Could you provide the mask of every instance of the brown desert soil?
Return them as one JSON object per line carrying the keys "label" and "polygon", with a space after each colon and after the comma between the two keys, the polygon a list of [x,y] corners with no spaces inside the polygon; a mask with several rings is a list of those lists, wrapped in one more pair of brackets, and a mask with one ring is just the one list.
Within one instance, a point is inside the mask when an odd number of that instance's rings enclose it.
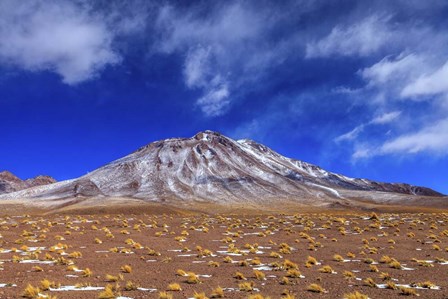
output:
{"label": "brown desert soil", "polygon": [[[448,298],[448,214],[442,211],[418,213],[414,211],[395,213],[391,210],[374,214],[370,211],[325,211],[314,209],[284,213],[239,207],[216,208],[205,204],[189,210],[177,207],[158,205],[140,205],[87,208],[70,208],[44,213],[41,209],[29,210],[24,215],[22,206],[11,203],[4,207],[0,222],[0,287],[0,298],[20,298],[28,284],[41,288],[39,298],[99,298],[101,290],[88,291],[81,289],[61,292],[62,287],[79,285],[97,287],[114,286],[115,296],[102,298],[147,298],[159,298],[159,293],[164,291],[176,298],[194,298],[194,294],[204,292],[208,298],[218,286],[224,288],[224,298],[246,298],[258,294],[272,298],[343,298],[347,294],[357,291],[371,298],[404,298],[400,285],[406,285],[423,298]],[[198,275],[198,283],[187,283],[188,277],[177,275],[178,269]],[[306,290],[310,284],[319,284],[324,290],[323,294]],[[42,290],[41,283],[45,278],[54,283],[54,289]],[[301,277],[283,278],[295,268],[300,271]],[[266,276],[266,280],[258,280],[253,272],[256,267]],[[138,290],[125,290],[128,281],[142,288]],[[182,291],[169,291],[168,286],[178,282]],[[240,283],[252,286],[252,291],[240,291]],[[309,256],[315,258],[318,264],[306,265]],[[116,276],[117,282],[106,281],[107,274]],[[84,278],[82,270],[91,269],[92,275]],[[379,288],[389,282],[398,289]],[[323,266],[330,266],[333,273],[322,272]],[[245,279],[234,278],[236,272],[242,273]],[[130,273],[125,273],[121,268],[130,265]],[[433,289],[425,288],[425,282],[432,282]],[[373,285],[367,286],[366,278],[373,279]],[[340,255],[345,261],[337,261],[334,255]],[[218,267],[210,266],[210,262],[215,262]],[[287,293],[296,297],[285,297]]]}

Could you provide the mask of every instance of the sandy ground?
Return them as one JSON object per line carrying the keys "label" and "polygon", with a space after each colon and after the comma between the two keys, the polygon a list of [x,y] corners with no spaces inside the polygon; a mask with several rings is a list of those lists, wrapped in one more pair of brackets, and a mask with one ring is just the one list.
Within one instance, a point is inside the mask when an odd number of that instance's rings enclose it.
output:
{"label": "sandy ground", "polygon": [[[89,290],[79,286],[103,287],[114,285],[114,294],[129,298],[159,298],[159,293],[164,291],[176,298],[193,298],[195,292],[211,296],[214,289],[221,286],[225,298],[247,298],[258,293],[273,298],[281,298],[287,293],[299,298],[344,298],[344,294],[358,291],[372,298],[402,298],[401,293],[410,291],[399,289],[404,286],[419,294],[421,298],[448,298],[448,214],[440,212],[432,213],[378,213],[379,219],[369,219],[371,212],[323,211],[306,210],[301,213],[282,213],[258,210],[240,207],[228,207],[220,209],[206,204],[188,210],[178,207],[137,203],[127,206],[72,207],[43,214],[39,209],[28,210],[29,215],[21,213],[23,207],[12,203],[1,210],[5,213],[0,219],[0,298],[20,298],[28,284],[41,288],[40,294],[62,298],[98,298],[103,289]],[[325,290],[321,293],[307,291],[310,284],[318,284]],[[43,291],[42,282],[45,278],[54,283],[54,288]],[[178,275],[178,270],[192,273],[193,283],[188,283],[188,277]],[[168,286],[173,283],[178,283],[182,291],[170,291]],[[141,289],[127,291],[125,287],[130,282]],[[306,264],[309,257],[315,258],[317,264]],[[116,276],[117,282],[108,281],[107,275]],[[78,289],[63,291],[64,287],[73,287],[78,284]],[[126,273],[122,266],[130,266],[130,273]],[[257,279],[255,269],[265,278]],[[243,291],[243,283],[252,291]],[[389,282],[390,289],[382,288]],[[243,274],[238,280],[236,272]],[[322,267],[332,273],[324,273]],[[372,278],[370,285],[365,281]]]}

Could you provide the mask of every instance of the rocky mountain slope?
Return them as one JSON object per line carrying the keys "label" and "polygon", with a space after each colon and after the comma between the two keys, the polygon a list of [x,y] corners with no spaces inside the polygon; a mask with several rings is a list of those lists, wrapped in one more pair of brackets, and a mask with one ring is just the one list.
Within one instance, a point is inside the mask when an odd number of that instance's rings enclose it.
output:
{"label": "rocky mountain slope", "polygon": [[25,189],[32,187],[46,185],[51,184],[56,182],[56,180],[49,176],[43,176],[43,175],[32,178],[26,180],[22,180],[10,172],[8,171],[2,171],[0,174],[0,194],[13,192]]}
{"label": "rocky mountain slope", "polygon": [[0,196],[0,199],[35,198],[51,200],[67,198],[98,197],[123,197],[143,199],[149,201],[170,201],[174,200],[228,203],[243,202],[260,203],[283,199],[312,205],[345,204],[353,200],[364,199],[375,202],[387,202],[396,198],[398,202],[410,197],[431,196],[442,196],[442,194],[428,188],[403,184],[383,183],[362,179],[351,178],[326,171],[318,166],[285,157],[265,146],[251,140],[234,140],[218,133],[206,130],[197,134],[191,138],[175,138],[154,142],[125,157],[112,162],[80,178],[28,189]]}

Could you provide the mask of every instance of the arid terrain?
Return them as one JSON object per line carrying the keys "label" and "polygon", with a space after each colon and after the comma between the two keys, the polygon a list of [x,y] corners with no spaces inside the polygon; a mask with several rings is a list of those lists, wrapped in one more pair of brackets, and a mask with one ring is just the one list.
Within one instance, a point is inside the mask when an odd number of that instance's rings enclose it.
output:
{"label": "arid terrain", "polygon": [[[21,206],[5,205],[0,220],[0,298],[140,298],[302,298],[367,298],[360,295],[353,297],[356,291],[371,298],[399,298],[405,295],[418,295],[422,298],[448,298],[448,214],[441,211],[419,213],[410,211],[401,213],[360,211],[338,211],[306,210],[288,214],[269,211],[236,209],[239,213],[203,207],[194,212],[166,206],[143,204],[112,209],[58,210],[55,214],[31,209],[29,215],[21,213]],[[214,212],[205,214],[198,210]]]}
{"label": "arid terrain", "polygon": [[81,177],[56,183],[47,177],[24,181],[8,172],[3,172],[3,193],[0,197],[0,298],[194,298],[350,298],[392,298],[406,295],[430,298],[448,298],[448,230],[447,197],[431,189],[402,183],[384,183],[349,177],[327,171],[315,165],[282,156],[265,146],[249,140],[234,140],[212,131],[204,131],[190,138],[176,138],[155,142]]}

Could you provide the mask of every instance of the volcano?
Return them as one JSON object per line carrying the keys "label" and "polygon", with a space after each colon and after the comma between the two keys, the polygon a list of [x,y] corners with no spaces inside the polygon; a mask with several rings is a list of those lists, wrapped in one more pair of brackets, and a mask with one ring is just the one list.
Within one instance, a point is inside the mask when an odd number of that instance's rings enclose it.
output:
{"label": "volcano", "polygon": [[153,142],[122,158],[108,164],[79,178],[41,186],[34,187],[0,196],[1,199],[73,200],[83,198],[93,198],[116,197],[131,198],[154,202],[209,202],[223,204],[240,203],[273,204],[285,201],[317,206],[324,205],[349,205],[353,202],[364,201],[379,203],[405,204],[417,201],[431,202],[424,198],[442,197],[443,195],[431,189],[402,183],[383,183],[365,179],[353,178],[327,171],[315,165],[283,156],[264,145],[251,140],[234,140],[214,131],[203,131],[190,138],[174,138]]}

